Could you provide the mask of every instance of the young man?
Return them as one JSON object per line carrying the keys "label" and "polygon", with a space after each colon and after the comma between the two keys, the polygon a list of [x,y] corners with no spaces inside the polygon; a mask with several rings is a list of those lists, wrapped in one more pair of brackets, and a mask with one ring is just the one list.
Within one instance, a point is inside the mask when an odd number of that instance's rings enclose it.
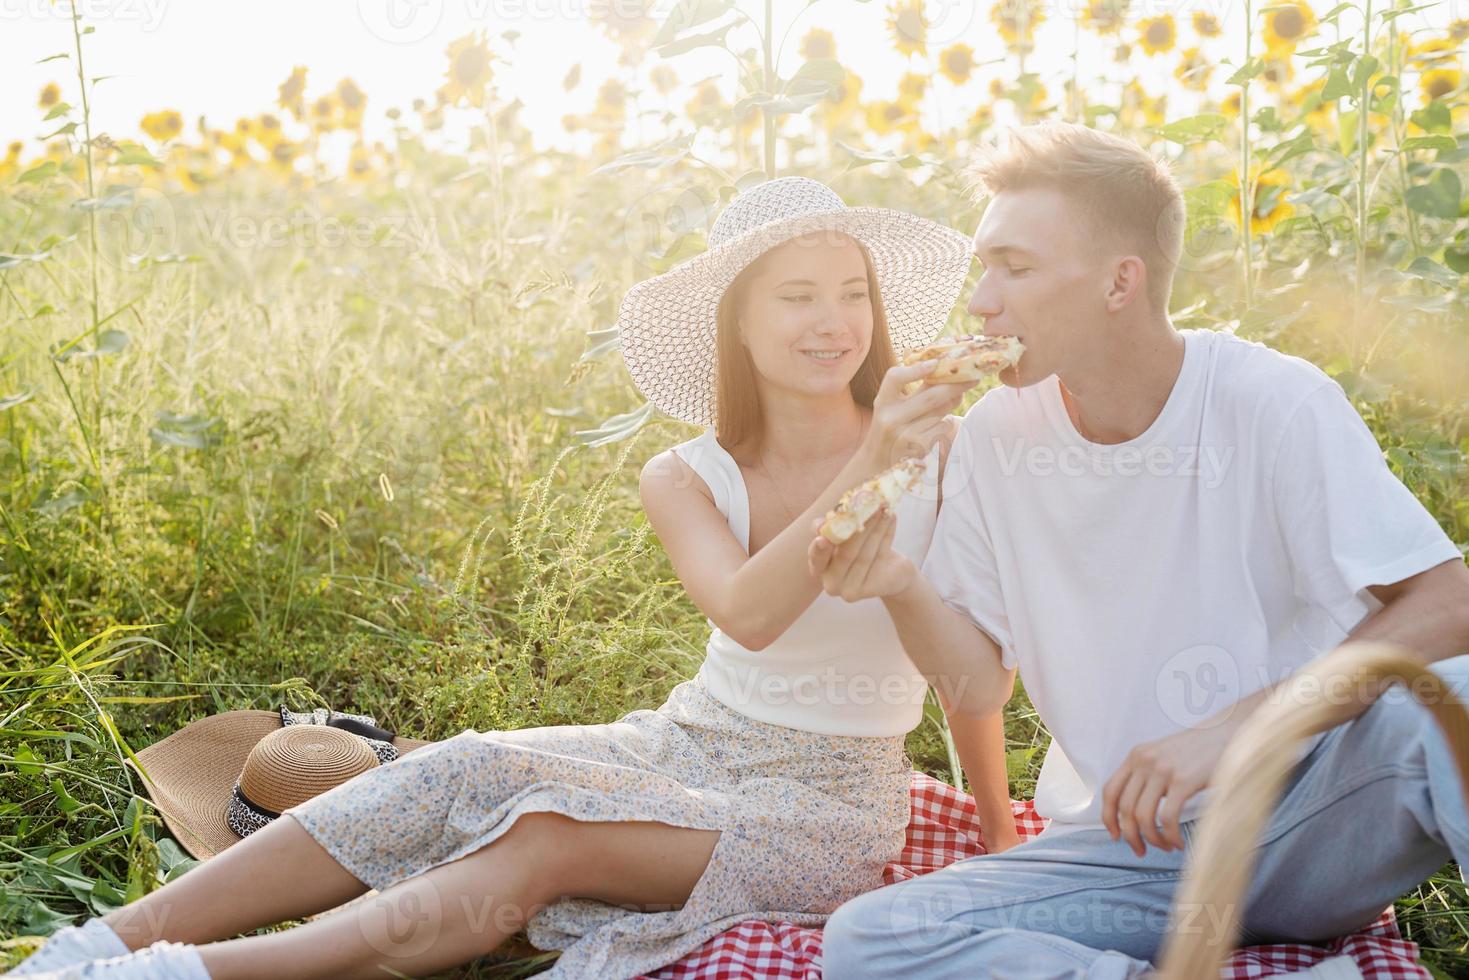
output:
{"label": "young man", "polygon": [[[1307,362],[1221,332],[1174,330],[1166,311],[1184,223],[1183,199],[1167,168],[1131,143],[1081,126],[1050,124],[1017,130],[1003,148],[982,155],[973,173],[990,198],[973,243],[985,271],[967,307],[989,334],[1018,336],[1027,353],[964,418],[950,455],[938,528],[921,570],[891,550],[892,520],[877,522],[836,550],[817,535],[809,557],[827,592],[850,599],[882,596],[911,659],[961,712],[983,717],[1006,703],[1017,671],[1053,739],[1035,791],[1036,810],[1052,823],[1035,841],[865,895],[836,911],[825,931],[825,972],[838,980],[868,977],[1119,977],[1139,975],[1158,953],[1194,823],[1226,741],[1287,676],[1350,637],[1395,642],[1415,651],[1469,697],[1469,574],[1460,551],[1387,467],[1373,437],[1336,382]],[[1469,813],[1445,744],[1428,714],[1399,691],[1353,706],[1353,720],[1311,739],[1265,835],[1244,919],[1247,942],[1326,939],[1359,928],[1452,857],[1469,862]]]}

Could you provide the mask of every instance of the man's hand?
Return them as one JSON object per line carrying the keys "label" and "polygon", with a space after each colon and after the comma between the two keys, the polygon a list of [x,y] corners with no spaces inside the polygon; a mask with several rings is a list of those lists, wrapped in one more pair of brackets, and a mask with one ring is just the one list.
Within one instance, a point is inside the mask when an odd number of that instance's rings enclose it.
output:
{"label": "man's hand", "polygon": [[808,563],[812,576],[820,578],[825,592],[850,602],[901,593],[913,584],[918,572],[911,561],[892,548],[897,521],[896,516],[885,508],[870,519],[864,528],[840,545],[834,545],[818,532],[823,519],[813,520],[812,531],[815,537],[808,551]]}
{"label": "man's hand", "polygon": [[[1102,820],[1114,840],[1124,837],[1139,857],[1146,851],[1145,841],[1166,851],[1185,847],[1178,820],[1186,801],[1208,785],[1235,727],[1227,722],[1204,728],[1190,728],[1166,737],[1136,746],[1104,787],[1102,799]],[[1159,803],[1165,795],[1168,801],[1159,813]]]}

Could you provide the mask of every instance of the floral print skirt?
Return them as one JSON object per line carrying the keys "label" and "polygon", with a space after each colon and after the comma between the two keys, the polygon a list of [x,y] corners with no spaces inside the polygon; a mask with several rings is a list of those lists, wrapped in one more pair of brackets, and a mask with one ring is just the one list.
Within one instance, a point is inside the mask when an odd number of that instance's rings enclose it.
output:
{"label": "floral print skirt", "polygon": [[471,729],[413,751],[287,810],[348,871],[377,891],[478,850],[502,836],[525,813],[554,812],[581,821],[651,821],[722,833],[707,868],[682,908],[644,913],[588,899],[562,899],[532,917],[526,931],[533,946],[563,953],[547,976],[625,980],[678,959],[742,919],[768,919],[815,925],[846,900],[882,885],[882,870],[904,847],[911,765],[901,737],[850,737],[823,735],[759,722],[717,701],[697,678],[679,684],[658,710],[637,710],[610,724],[482,732]]}

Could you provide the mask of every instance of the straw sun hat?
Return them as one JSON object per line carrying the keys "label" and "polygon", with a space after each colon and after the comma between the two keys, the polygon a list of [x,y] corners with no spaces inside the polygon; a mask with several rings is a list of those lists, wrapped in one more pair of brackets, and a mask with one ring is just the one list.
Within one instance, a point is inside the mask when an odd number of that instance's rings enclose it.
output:
{"label": "straw sun hat", "polygon": [[141,780],[175,839],[196,858],[208,859],[265,825],[286,809],[311,798],[375,766],[386,763],[430,742],[398,736],[377,726],[372,717],[320,708],[306,712],[290,712],[283,705],[278,711],[234,709],[197,720],[135,754],[147,775]]}
{"label": "straw sun hat", "polygon": [[707,251],[631,288],[622,301],[618,322],[621,353],[636,386],[655,406],[678,419],[707,427],[714,424],[716,372],[716,314],[720,299],[741,270],[774,246],[813,232],[842,232],[861,243],[870,253],[888,321],[891,343],[897,351],[929,344],[942,329],[964,283],[971,261],[969,240],[959,231],[910,213],[883,208],[847,207],[838,194],[821,182],[803,177],[784,177],[760,183],[733,198],[710,229]]}

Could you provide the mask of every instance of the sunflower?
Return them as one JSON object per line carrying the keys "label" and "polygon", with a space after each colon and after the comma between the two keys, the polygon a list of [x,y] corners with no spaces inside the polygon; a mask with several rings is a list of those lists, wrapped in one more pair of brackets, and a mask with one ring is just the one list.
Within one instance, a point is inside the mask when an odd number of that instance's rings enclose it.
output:
{"label": "sunflower", "polygon": [[993,105],[988,104],[981,104],[970,117],[968,124],[972,135],[981,132],[991,126],[994,121]]}
{"label": "sunflower", "polygon": [[[1251,234],[1262,234],[1270,232],[1282,221],[1294,215],[1294,207],[1289,201],[1286,189],[1289,179],[1288,175],[1278,167],[1261,173],[1257,165],[1251,165],[1250,178],[1254,188],[1253,203],[1250,219]],[[1241,199],[1238,170],[1232,176],[1234,191],[1230,201],[1231,216],[1237,226],[1241,224]]]}
{"label": "sunflower", "polygon": [[313,128],[320,132],[329,132],[336,128],[339,105],[334,94],[328,94],[314,100],[310,110],[310,122]]}
{"label": "sunflower", "polygon": [[929,80],[928,76],[907,71],[898,81],[898,96],[896,101],[904,105],[915,109],[924,96]]}
{"label": "sunflower", "polygon": [[349,179],[356,181],[364,181],[370,178],[372,171],[372,154],[365,145],[358,143],[353,148],[350,155],[347,168]]}
{"label": "sunflower", "polygon": [[878,135],[886,135],[896,131],[912,130],[918,123],[917,117],[912,108],[898,101],[881,101],[867,104],[865,115],[868,128]]}
{"label": "sunflower", "polygon": [[60,102],[61,91],[59,85],[53,81],[45,85],[40,92],[38,99],[38,107],[44,109],[49,109]]}
{"label": "sunflower", "polygon": [[219,171],[215,156],[211,150],[206,147],[176,143],[170,148],[165,163],[165,172],[176,180],[184,192],[196,192],[215,178]]}
{"label": "sunflower", "polygon": [[1222,32],[1222,27],[1218,19],[1213,14],[1203,11],[1196,11],[1192,16],[1192,24],[1196,33],[1202,37],[1210,38],[1220,36]]}
{"label": "sunflower", "polygon": [[1303,119],[1313,130],[1324,136],[1330,136],[1335,133],[1335,124],[1332,113],[1336,102],[1323,99],[1324,79],[1319,79],[1298,89],[1290,98],[1290,103],[1300,107]]}
{"label": "sunflower", "polygon": [[278,107],[288,112],[298,121],[302,121],[304,114],[304,94],[308,69],[303,66],[296,66],[287,80],[278,87],[279,96],[277,102]]}
{"label": "sunflower", "polygon": [[719,114],[729,109],[718,86],[713,79],[706,79],[698,84],[693,97],[686,105],[685,110],[688,116],[697,123],[706,123],[713,120]]}
{"label": "sunflower", "polygon": [[923,0],[896,0],[889,9],[888,26],[892,35],[894,47],[898,53],[911,57],[915,55],[926,55],[926,45],[928,22],[924,14]]}
{"label": "sunflower", "polygon": [[166,110],[145,115],[142,119],[140,125],[144,132],[156,141],[161,143],[166,142],[180,135],[182,131],[182,118],[179,112],[172,110]]}
{"label": "sunflower", "polygon": [[1141,117],[1141,126],[1161,126],[1166,120],[1166,108],[1167,98],[1166,94],[1153,97],[1134,79],[1125,85],[1122,94],[1123,110],[1129,116],[1136,114]]}
{"label": "sunflower", "polygon": [[589,14],[610,37],[621,44],[636,40],[656,27],[656,22],[649,15],[652,2],[628,2],[604,4],[592,4]]}
{"label": "sunflower", "polygon": [[20,156],[23,149],[22,141],[13,141],[8,145],[5,157],[0,160],[0,181],[4,181],[17,174],[20,170]]}
{"label": "sunflower", "polygon": [[940,71],[956,85],[964,84],[970,77],[975,66],[973,49],[968,44],[956,43],[943,51],[939,57]]}
{"label": "sunflower", "polygon": [[279,173],[283,175],[292,175],[295,171],[295,162],[301,152],[301,146],[284,139],[278,139],[270,149],[269,160],[270,166]]}
{"label": "sunflower", "polygon": [[1145,53],[1151,56],[1172,50],[1177,40],[1177,30],[1175,20],[1171,14],[1165,14],[1147,19],[1141,22],[1138,29],[1138,40]]}
{"label": "sunflower", "polygon": [[1044,8],[1038,0],[1000,0],[991,9],[991,18],[1009,47],[1029,49],[1033,43],[1035,27],[1045,20]]}
{"label": "sunflower", "polygon": [[1100,34],[1119,34],[1126,21],[1127,14],[1130,6],[1130,0],[1091,0],[1083,14],[1083,19],[1088,27]]}
{"label": "sunflower", "polygon": [[1316,28],[1317,20],[1309,4],[1301,0],[1285,3],[1266,11],[1265,20],[1264,38],[1267,49],[1273,54],[1293,51],[1298,43]]}
{"label": "sunflower", "polygon": [[1469,18],[1452,21],[1448,28],[1449,38],[1456,43],[1461,43],[1469,39]]}
{"label": "sunflower", "polygon": [[259,143],[268,151],[273,151],[274,147],[284,139],[282,131],[280,120],[272,114],[262,114],[253,124],[254,135]]}
{"label": "sunflower", "polygon": [[1260,77],[1270,89],[1279,92],[1285,84],[1294,78],[1294,68],[1289,56],[1276,57],[1268,56],[1263,61],[1263,66]]}
{"label": "sunflower", "polygon": [[1242,99],[1240,89],[1234,89],[1222,100],[1219,107],[1221,114],[1231,118],[1238,117],[1241,111]]}
{"label": "sunflower", "polygon": [[828,31],[818,28],[812,28],[801,40],[799,49],[801,56],[808,60],[834,59],[836,55],[836,47],[833,35]]}
{"label": "sunflower", "polygon": [[625,117],[628,94],[626,87],[619,81],[615,79],[608,79],[598,89],[595,111],[596,116],[609,120],[620,120]]}
{"label": "sunflower", "polygon": [[1187,88],[1201,93],[1207,90],[1214,65],[1205,58],[1198,46],[1180,51],[1180,62],[1175,69],[1175,77]]}
{"label": "sunflower", "polygon": [[365,92],[350,78],[344,78],[338,83],[335,94],[343,114],[342,124],[345,129],[360,129],[367,99]]}
{"label": "sunflower", "polygon": [[671,67],[665,64],[659,64],[653,68],[650,74],[650,79],[655,89],[662,95],[667,95],[678,85],[678,77]]}
{"label": "sunflower", "polygon": [[448,103],[458,105],[463,101],[476,107],[483,107],[486,86],[492,78],[492,58],[483,31],[467,34],[451,43],[447,50],[450,65],[446,73],[447,83],[441,90]]}
{"label": "sunflower", "polygon": [[1460,53],[1460,45],[1451,38],[1435,38],[1409,47],[1408,61],[1419,68],[1435,67],[1444,62],[1457,61]]}
{"label": "sunflower", "polygon": [[834,130],[852,116],[860,106],[860,95],[863,83],[860,77],[848,72],[840,82],[828,94],[821,104],[822,122],[828,130]]}
{"label": "sunflower", "polygon": [[1435,68],[1423,72],[1420,81],[1421,88],[1428,100],[1440,99],[1460,88],[1462,84],[1462,72],[1457,68]]}
{"label": "sunflower", "polygon": [[230,154],[230,165],[232,169],[241,169],[253,162],[249,152],[248,141],[248,134],[241,133],[238,129],[228,131],[220,131],[217,138],[218,145]]}

